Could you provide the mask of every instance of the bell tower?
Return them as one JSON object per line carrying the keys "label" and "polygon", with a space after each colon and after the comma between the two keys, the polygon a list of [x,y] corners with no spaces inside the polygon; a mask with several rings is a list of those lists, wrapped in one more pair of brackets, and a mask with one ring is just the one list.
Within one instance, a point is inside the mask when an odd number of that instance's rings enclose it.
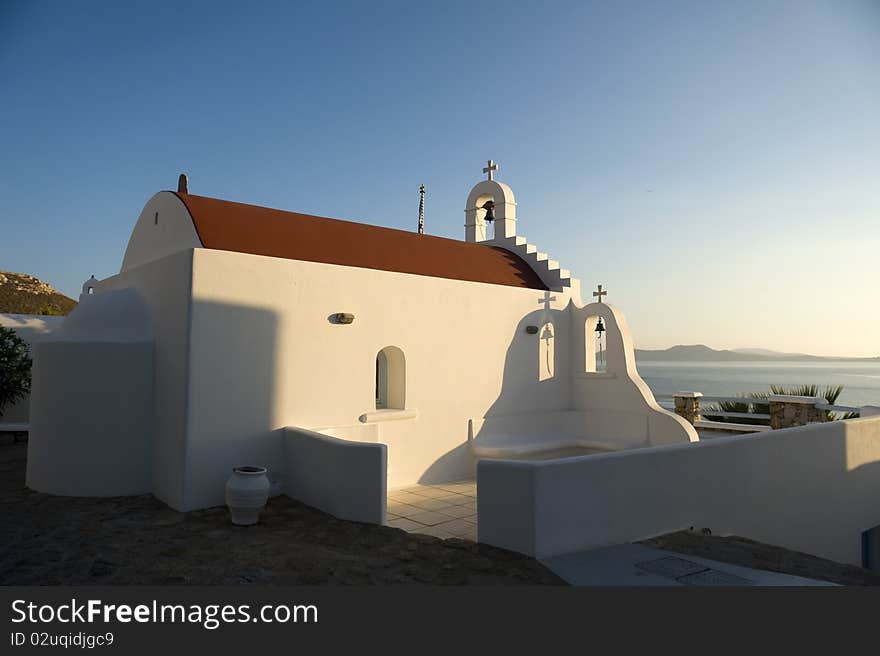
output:
{"label": "bell tower", "polygon": [[465,210],[465,241],[470,242],[480,242],[487,240],[487,222],[494,222],[496,239],[512,237],[516,235],[516,206],[514,194],[508,185],[494,180],[494,174],[499,168],[498,164],[489,159],[488,166],[483,168],[483,173],[487,174],[487,180],[483,180],[473,187],[468,197]]}

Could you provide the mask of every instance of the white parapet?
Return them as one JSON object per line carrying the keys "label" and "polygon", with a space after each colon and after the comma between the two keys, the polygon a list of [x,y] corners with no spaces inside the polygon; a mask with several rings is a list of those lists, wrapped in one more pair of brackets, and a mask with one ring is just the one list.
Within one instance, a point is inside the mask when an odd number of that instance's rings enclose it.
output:
{"label": "white parapet", "polygon": [[846,563],[861,565],[862,533],[878,524],[877,500],[880,496],[880,416],[823,423],[750,435],[721,437],[694,444],[683,444],[545,461],[480,460],[478,467],[479,541],[535,556],[539,558],[631,542],[693,526],[710,528],[714,534],[733,534]]}
{"label": "white parapet", "polygon": [[287,427],[284,432],[286,467],[284,488],[287,495],[342,519],[380,524],[385,523],[387,486],[387,446],[383,444],[345,440],[298,427]]}

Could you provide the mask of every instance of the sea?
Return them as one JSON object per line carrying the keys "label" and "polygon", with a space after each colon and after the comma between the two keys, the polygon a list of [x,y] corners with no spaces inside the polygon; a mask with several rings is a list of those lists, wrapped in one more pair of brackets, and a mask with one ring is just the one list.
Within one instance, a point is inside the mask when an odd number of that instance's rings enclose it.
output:
{"label": "sea", "polygon": [[767,392],[770,385],[796,386],[804,384],[816,384],[822,389],[828,386],[843,385],[843,391],[835,403],[847,406],[880,405],[880,361],[816,361],[812,362],[765,360],[760,361],[714,362],[710,361],[700,362],[646,361],[637,360],[637,370],[662,405],[669,405],[669,398],[677,391],[694,391],[713,396],[735,396],[752,392]]}

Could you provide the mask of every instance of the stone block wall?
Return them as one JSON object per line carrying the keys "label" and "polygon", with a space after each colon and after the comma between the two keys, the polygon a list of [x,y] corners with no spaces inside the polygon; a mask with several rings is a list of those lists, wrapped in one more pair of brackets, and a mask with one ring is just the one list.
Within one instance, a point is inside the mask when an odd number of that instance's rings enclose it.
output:
{"label": "stone block wall", "polygon": [[812,423],[825,422],[827,418],[826,411],[816,408],[816,404],[825,402],[817,397],[811,397],[780,395],[771,395],[769,399],[770,414],[771,418],[770,422],[771,428],[776,429],[802,426]]}
{"label": "stone block wall", "polygon": [[675,413],[682,417],[692,425],[701,419],[700,413],[701,408],[699,403],[703,393],[686,391],[674,394],[674,409]]}

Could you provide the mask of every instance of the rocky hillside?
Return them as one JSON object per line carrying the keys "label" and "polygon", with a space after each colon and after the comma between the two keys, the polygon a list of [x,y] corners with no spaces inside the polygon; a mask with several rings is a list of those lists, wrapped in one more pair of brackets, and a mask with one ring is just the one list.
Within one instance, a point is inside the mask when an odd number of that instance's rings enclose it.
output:
{"label": "rocky hillside", "polygon": [[0,313],[63,315],[69,314],[76,305],[75,301],[58,292],[48,284],[33,276],[26,274],[0,271]]}

